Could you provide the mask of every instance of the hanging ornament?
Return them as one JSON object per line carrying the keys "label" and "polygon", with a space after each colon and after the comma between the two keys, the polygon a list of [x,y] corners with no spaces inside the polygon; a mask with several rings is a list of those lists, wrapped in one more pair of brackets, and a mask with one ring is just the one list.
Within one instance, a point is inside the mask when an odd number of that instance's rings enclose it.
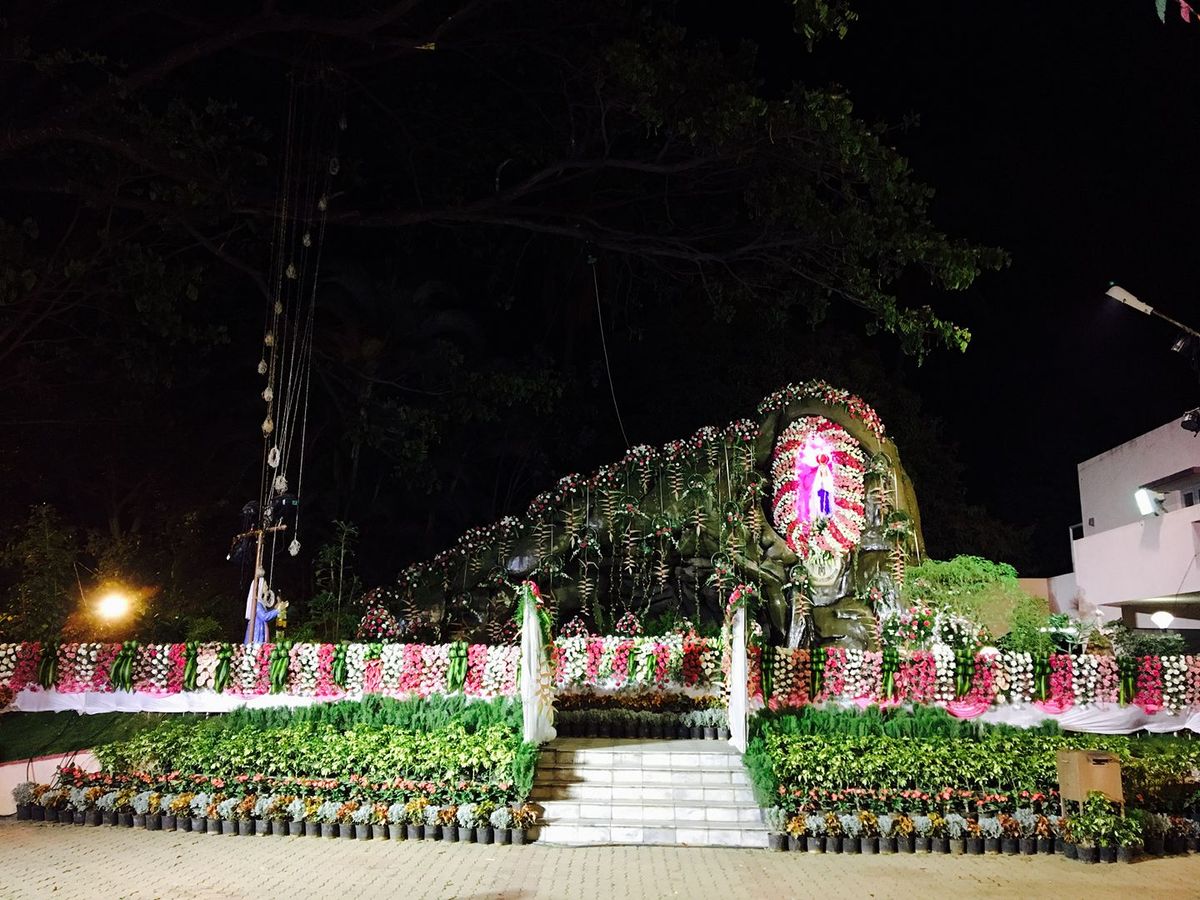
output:
{"label": "hanging ornament", "polygon": [[283,311],[283,306],[282,301],[276,300],[274,306],[274,311],[275,315],[280,315]]}
{"label": "hanging ornament", "polygon": [[277,468],[280,462],[280,451],[278,446],[273,446],[269,452],[267,461],[269,466],[272,468]]}
{"label": "hanging ornament", "polygon": [[262,391],[262,396],[263,400],[269,403],[273,400],[274,396],[273,390],[269,385]]}
{"label": "hanging ornament", "polygon": [[311,247],[312,242],[310,232],[305,232],[302,237],[302,243],[305,248]]}
{"label": "hanging ornament", "polygon": [[295,537],[288,546],[288,551],[290,555],[294,557],[298,555],[301,547],[300,542]]}
{"label": "hanging ornament", "polygon": [[258,374],[263,375],[267,374],[268,368],[267,363],[264,359],[260,359],[257,369]]}
{"label": "hanging ornament", "polygon": [[325,211],[327,208],[327,198],[324,194],[319,198],[317,206],[320,211]]}
{"label": "hanging ornament", "polygon": [[274,423],[272,418],[269,414],[264,420],[261,427],[264,436],[268,436],[274,431]]}
{"label": "hanging ornament", "polygon": [[286,492],[288,487],[288,483],[285,475],[280,474],[275,476],[273,483],[274,490],[278,494],[282,494]]}
{"label": "hanging ornament", "polygon": [[264,335],[264,344],[268,347],[274,347],[275,338],[273,332],[269,331]]}
{"label": "hanging ornament", "polygon": [[295,280],[297,276],[297,271],[295,266],[293,263],[289,263],[286,270],[286,277],[291,280]]}

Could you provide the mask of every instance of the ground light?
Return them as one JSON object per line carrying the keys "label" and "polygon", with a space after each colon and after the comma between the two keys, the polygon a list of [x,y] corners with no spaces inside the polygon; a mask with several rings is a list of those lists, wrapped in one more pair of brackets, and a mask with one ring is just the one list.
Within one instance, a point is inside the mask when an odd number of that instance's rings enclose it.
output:
{"label": "ground light", "polygon": [[114,622],[125,617],[129,613],[132,603],[130,597],[121,590],[110,590],[99,598],[96,608],[98,615],[109,622]]}

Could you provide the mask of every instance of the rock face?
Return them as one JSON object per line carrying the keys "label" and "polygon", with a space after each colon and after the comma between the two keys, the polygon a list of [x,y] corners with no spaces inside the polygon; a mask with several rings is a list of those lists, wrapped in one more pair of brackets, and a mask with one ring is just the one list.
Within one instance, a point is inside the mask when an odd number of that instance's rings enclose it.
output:
{"label": "rock face", "polygon": [[634,447],[623,460],[586,477],[573,474],[533,501],[527,515],[466,533],[453,549],[401,573],[393,596],[406,622],[456,638],[496,640],[511,620],[514,586],[526,579],[536,580],[561,622],[578,615],[602,630],[630,611],[644,618],[670,613],[695,621],[720,621],[727,595],[739,582],[756,585],[764,601],[759,621],[774,644],[868,648],[875,643],[875,613],[894,605],[908,555],[922,551],[919,515],[913,488],[874,411],[858,398],[817,381],[778,390],[759,405],[759,420],[740,420],[721,430],[710,427],[660,448]]}

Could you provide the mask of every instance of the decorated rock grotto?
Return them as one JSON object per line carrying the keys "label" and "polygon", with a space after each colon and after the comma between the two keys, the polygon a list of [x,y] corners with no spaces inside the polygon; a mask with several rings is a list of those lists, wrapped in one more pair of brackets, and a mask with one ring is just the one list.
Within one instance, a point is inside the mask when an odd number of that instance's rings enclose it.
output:
{"label": "decorated rock grotto", "polygon": [[752,584],[764,599],[763,622],[772,643],[790,647],[829,646],[858,650],[877,648],[876,613],[895,609],[907,561],[922,554],[920,523],[914,490],[876,412],[863,399],[819,381],[788,385],[759,404],[757,420],[738,420],[721,429],[709,427],[659,448],[633,446],[622,460],[588,476],[569,475],[532,501],[526,514],[466,532],[452,548],[401,573],[395,588],[376,591],[370,602],[395,607],[413,630],[424,624],[470,639],[501,639],[509,625],[515,586],[526,579],[536,581],[559,622],[579,616],[593,631],[604,632],[629,612],[644,621],[669,612],[701,624],[721,621],[725,600],[737,584]]}

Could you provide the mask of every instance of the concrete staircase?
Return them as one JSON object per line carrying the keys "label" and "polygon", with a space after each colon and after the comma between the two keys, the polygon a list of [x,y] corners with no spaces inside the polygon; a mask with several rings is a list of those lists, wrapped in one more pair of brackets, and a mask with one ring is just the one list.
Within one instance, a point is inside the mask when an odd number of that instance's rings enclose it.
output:
{"label": "concrete staircase", "polygon": [[653,844],[740,847],[767,847],[767,833],[739,754],[724,741],[603,739],[564,739],[549,743],[542,750],[531,800],[544,811],[536,839],[548,843],[576,845],[603,844]]}

